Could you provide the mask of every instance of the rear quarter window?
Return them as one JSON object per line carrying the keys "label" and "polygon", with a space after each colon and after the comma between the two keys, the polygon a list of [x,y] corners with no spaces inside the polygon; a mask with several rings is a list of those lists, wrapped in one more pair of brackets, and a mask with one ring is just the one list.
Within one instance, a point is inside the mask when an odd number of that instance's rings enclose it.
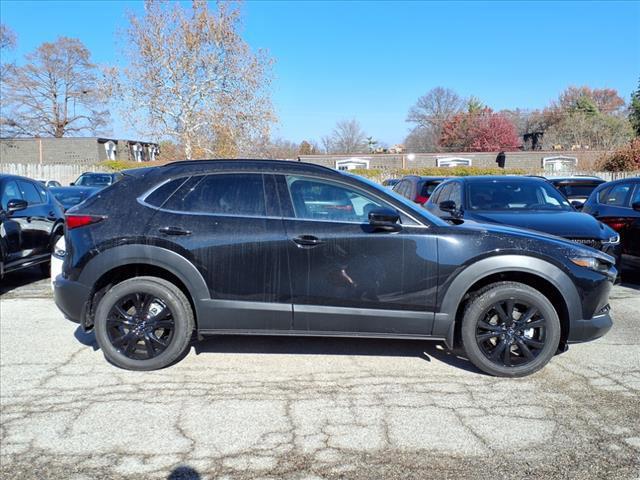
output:
{"label": "rear quarter window", "polygon": [[157,207],[161,207],[171,196],[175,192],[190,178],[188,177],[184,177],[172,180],[159,185],[143,200],[148,204]]}

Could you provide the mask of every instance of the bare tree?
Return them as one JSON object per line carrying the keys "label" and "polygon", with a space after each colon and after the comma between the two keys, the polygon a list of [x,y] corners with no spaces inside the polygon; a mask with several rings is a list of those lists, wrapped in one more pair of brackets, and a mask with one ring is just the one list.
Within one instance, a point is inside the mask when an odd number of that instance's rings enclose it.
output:
{"label": "bare tree", "polygon": [[10,122],[11,121],[7,118],[8,110],[5,79],[10,69],[13,68],[13,64],[4,62],[4,55],[6,51],[15,49],[16,37],[14,32],[4,24],[0,24],[0,135],[7,133],[12,133],[8,127]]}
{"label": "bare tree", "polygon": [[180,3],[146,0],[144,14],[141,18],[131,14],[126,54],[130,62],[117,88],[125,98],[124,110],[143,133],[173,140],[182,147],[187,159],[205,156],[234,156],[241,152],[250,151],[254,141],[265,143],[271,124],[275,119],[268,91],[271,79],[270,69],[272,62],[262,50],[254,54],[239,34],[240,13],[229,3],[219,2],[212,11],[205,0],[194,0],[190,8],[183,8]]}
{"label": "bare tree", "polygon": [[79,40],[60,36],[54,43],[44,43],[33,52],[26,56],[26,63],[21,66],[12,66],[3,76],[3,95],[7,103],[3,107],[3,119],[2,126],[3,134],[60,137],[88,132],[95,134],[108,124],[109,115],[104,87],[98,67],[90,61],[90,52]]}
{"label": "bare tree", "polygon": [[457,93],[450,89],[442,87],[435,87],[418,99],[415,105],[411,107],[408,113],[406,121],[414,124],[412,131],[404,142],[413,146],[412,150],[418,151],[437,150],[438,146],[438,140],[440,137],[443,124],[455,114],[463,111],[467,104],[466,100],[460,97]]}
{"label": "bare tree", "polygon": [[4,24],[0,24],[0,51],[9,48],[15,47],[16,41],[16,37],[14,32],[8,27]]}
{"label": "bare tree", "polygon": [[354,119],[349,120],[342,120],[337,123],[330,137],[323,137],[322,141],[328,153],[344,154],[361,153],[367,151],[367,135],[362,129],[358,121]]}
{"label": "bare tree", "polygon": [[545,148],[551,148],[555,145],[561,145],[565,148],[584,148],[610,150],[623,146],[632,138],[633,134],[631,125],[627,118],[621,115],[594,115],[582,112],[577,112],[565,116],[562,120],[549,127],[544,136]]}

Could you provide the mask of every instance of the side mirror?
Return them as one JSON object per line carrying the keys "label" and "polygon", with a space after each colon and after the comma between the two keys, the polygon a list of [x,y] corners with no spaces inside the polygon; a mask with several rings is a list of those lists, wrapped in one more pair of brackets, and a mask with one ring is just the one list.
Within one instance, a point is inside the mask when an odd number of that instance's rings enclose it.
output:
{"label": "side mirror", "polygon": [[450,200],[445,200],[447,201],[440,202],[439,205],[440,210],[451,213],[456,213],[457,211],[456,203],[454,201]]}
{"label": "side mirror", "polygon": [[576,200],[572,200],[574,201],[571,201],[571,205],[576,209],[578,210],[582,210],[584,206],[584,203]]}
{"label": "side mirror", "polygon": [[640,202],[634,202],[632,205],[632,209],[636,211],[640,211]]}
{"label": "side mirror", "polygon": [[73,182],[72,182],[68,185],[73,186],[76,184]]}
{"label": "side mirror", "polygon": [[10,214],[14,212],[23,210],[27,208],[28,206],[28,202],[24,200],[18,199],[12,199],[8,201],[7,206],[7,212]]}
{"label": "side mirror", "polygon": [[398,212],[392,209],[384,208],[378,208],[368,213],[369,224],[379,229],[391,231],[397,231],[401,228],[399,222],[400,218]]}

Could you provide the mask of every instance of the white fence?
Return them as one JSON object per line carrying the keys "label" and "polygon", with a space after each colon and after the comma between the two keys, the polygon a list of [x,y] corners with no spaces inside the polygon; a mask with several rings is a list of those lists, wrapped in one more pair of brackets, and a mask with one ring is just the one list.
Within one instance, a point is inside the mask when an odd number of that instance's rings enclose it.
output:
{"label": "white fence", "polygon": [[51,165],[4,163],[0,167],[0,172],[5,173],[23,176],[39,180],[56,180],[65,185],[73,181],[84,172],[89,171],[108,171],[97,165],[58,164]]}
{"label": "white fence", "polygon": [[[4,163],[0,165],[0,172],[5,173],[18,175],[41,180],[57,180],[63,184],[67,184],[74,181],[79,175],[86,171],[92,171],[99,172],[108,170],[98,165],[57,164],[51,165]],[[615,180],[621,178],[636,177],[640,176],[640,171],[630,172],[599,172],[575,171],[573,172],[557,173],[553,175],[582,175],[597,176],[607,181]],[[372,179],[381,182],[386,179],[397,176],[399,172],[382,170]]]}

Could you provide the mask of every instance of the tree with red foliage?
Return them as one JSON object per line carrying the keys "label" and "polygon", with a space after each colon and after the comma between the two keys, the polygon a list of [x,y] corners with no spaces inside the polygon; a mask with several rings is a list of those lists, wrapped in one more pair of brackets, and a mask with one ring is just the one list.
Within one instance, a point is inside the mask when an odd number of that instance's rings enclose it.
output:
{"label": "tree with red foliage", "polygon": [[508,117],[501,113],[494,113],[489,107],[480,111],[456,114],[443,125],[442,133],[440,139],[440,146],[449,151],[459,151],[463,152],[470,151],[512,151],[518,149],[521,144],[521,140],[518,136],[516,127]]}

